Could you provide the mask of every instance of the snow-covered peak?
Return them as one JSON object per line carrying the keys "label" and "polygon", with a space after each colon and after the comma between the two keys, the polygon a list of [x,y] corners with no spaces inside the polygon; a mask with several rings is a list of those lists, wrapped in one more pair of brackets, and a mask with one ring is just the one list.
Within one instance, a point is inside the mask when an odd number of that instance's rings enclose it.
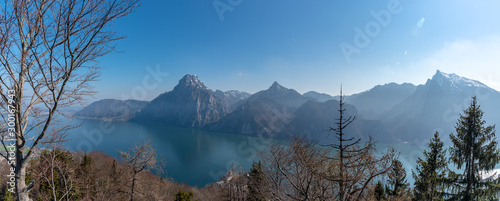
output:
{"label": "snow-covered peak", "polygon": [[443,84],[448,84],[456,88],[468,87],[472,87],[489,88],[484,84],[478,81],[467,78],[460,76],[457,75],[453,73],[450,74],[441,72],[442,71],[437,70],[436,74],[431,78],[435,81],[441,86],[445,85]]}

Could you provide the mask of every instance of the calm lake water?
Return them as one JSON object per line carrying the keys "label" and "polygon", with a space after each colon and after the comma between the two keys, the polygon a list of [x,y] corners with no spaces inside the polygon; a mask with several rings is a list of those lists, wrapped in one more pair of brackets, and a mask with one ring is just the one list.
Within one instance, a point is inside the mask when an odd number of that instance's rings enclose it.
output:
{"label": "calm lake water", "polygon": [[71,130],[69,136],[70,140],[65,146],[72,150],[83,150],[87,151],[100,150],[117,158],[117,150],[124,151],[138,143],[151,139],[152,143],[158,154],[162,156],[167,163],[165,169],[168,177],[173,179],[178,182],[202,187],[210,183],[215,182],[235,165],[240,166],[244,170],[249,170],[253,161],[256,157],[255,153],[260,150],[264,150],[269,140],[239,135],[213,132],[197,129],[173,127],[151,124],[142,124],[127,122],[110,122],[95,120],[76,120],[82,122],[82,126],[78,128]]}
{"label": "calm lake water", "polygon": [[[168,177],[178,182],[202,187],[210,183],[215,182],[235,165],[241,166],[242,170],[246,171],[250,169],[253,160],[257,159],[256,152],[266,150],[267,144],[279,141],[241,135],[213,132],[197,129],[173,127],[151,124],[143,124],[127,122],[109,122],[97,120],[74,120],[83,123],[81,127],[71,130],[69,135],[70,141],[65,145],[72,150],[83,150],[87,151],[100,150],[117,158],[117,150],[126,150],[135,144],[150,139],[158,154],[162,156],[167,162],[165,169]],[[407,180],[412,184],[411,172],[417,158],[422,156],[423,146],[417,146],[405,143],[400,144],[377,144],[377,152],[384,152],[388,146],[394,147],[401,153],[400,158],[407,171]]]}

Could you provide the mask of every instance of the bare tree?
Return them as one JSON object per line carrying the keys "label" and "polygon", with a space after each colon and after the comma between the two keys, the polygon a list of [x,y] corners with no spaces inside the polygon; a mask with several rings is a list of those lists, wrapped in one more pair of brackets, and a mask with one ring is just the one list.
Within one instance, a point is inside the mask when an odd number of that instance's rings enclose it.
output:
{"label": "bare tree", "polygon": [[[113,0],[109,1],[93,0],[4,0],[0,10],[0,63],[2,70],[0,76],[0,88],[1,106],[3,110],[14,109],[15,122],[14,129],[16,151],[14,164],[16,179],[17,200],[29,200],[29,192],[33,183],[26,185],[25,181],[26,165],[33,152],[42,139],[49,133],[48,128],[53,125],[53,120],[58,113],[59,108],[78,103],[85,96],[93,93],[89,83],[98,77],[99,67],[96,60],[100,57],[114,50],[112,42],[122,38],[109,29],[110,22],[128,14],[138,5],[138,0]],[[8,115],[2,111],[1,116],[4,122],[3,126],[8,123]],[[13,91],[14,98],[6,95],[7,91]]]}
{"label": "bare tree", "polygon": [[340,93],[339,106],[339,117],[336,121],[336,127],[330,127],[328,131],[333,131],[339,143],[330,144],[325,146],[332,148],[330,152],[324,156],[330,166],[327,171],[322,173],[324,177],[328,180],[336,183],[335,190],[335,199],[343,201],[346,200],[359,200],[366,199],[370,185],[375,178],[386,174],[390,169],[392,160],[395,155],[394,151],[390,148],[386,154],[379,157],[374,156],[375,146],[371,139],[363,145],[360,144],[361,140],[354,137],[346,137],[345,129],[357,118],[351,116],[347,116],[346,113],[344,98],[341,87]]}
{"label": "bare tree", "polygon": [[275,144],[271,146],[269,152],[263,153],[261,157],[262,165],[262,169],[264,176],[263,186],[253,187],[259,190],[256,192],[266,199],[279,200],[333,200],[333,182],[327,180],[323,178],[321,173],[327,169],[327,165],[322,155],[326,154],[326,148],[318,147],[314,144],[302,138],[294,138],[296,139],[287,146],[279,144]]}
{"label": "bare tree", "polygon": [[156,171],[157,174],[161,174],[163,172],[162,165],[165,163],[159,157],[158,159],[155,149],[152,147],[150,139],[148,141],[142,144],[137,144],[132,148],[125,152],[121,151],[118,151],[120,155],[125,166],[128,166],[131,171],[132,175],[132,179],[129,192],[123,191],[130,195],[130,200],[133,201],[136,193],[137,193],[136,185],[138,182],[138,177],[140,172],[147,171],[152,171],[150,170]]}
{"label": "bare tree", "polygon": [[233,167],[228,173],[225,177],[221,178],[221,180],[225,182],[220,185],[222,188],[223,194],[224,199],[230,201],[238,201],[249,200],[247,199],[248,191],[247,184],[249,183],[248,178],[245,173],[241,170],[241,166],[233,166]]}
{"label": "bare tree", "polygon": [[[49,149],[42,151],[40,159],[38,166],[40,182],[49,187],[48,192],[40,192],[45,194],[39,196],[43,199],[50,199],[55,201],[62,200],[70,200],[75,193],[75,185],[74,170],[71,163],[73,159],[72,158],[72,154],[70,152],[59,149]],[[50,196],[44,198],[44,195]]]}

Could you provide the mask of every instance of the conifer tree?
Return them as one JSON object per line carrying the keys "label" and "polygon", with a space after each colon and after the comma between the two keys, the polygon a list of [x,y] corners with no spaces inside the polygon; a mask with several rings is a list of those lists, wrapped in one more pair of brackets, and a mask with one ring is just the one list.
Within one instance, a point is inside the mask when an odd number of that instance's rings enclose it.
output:
{"label": "conifer tree", "polygon": [[175,201],[191,201],[191,198],[195,195],[191,192],[189,192],[187,193],[182,191],[178,191],[175,195],[176,197],[175,196]]}
{"label": "conifer tree", "polygon": [[497,147],[497,143],[495,135],[495,126],[485,126],[486,121],[482,119],[484,113],[480,108],[475,97],[473,97],[471,104],[460,116],[455,127],[457,134],[450,134],[450,138],[453,144],[450,150],[450,160],[457,168],[461,172],[457,173],[453,172],[449,174],[450,178],[453,182],[451,185],[452,200],[471,200],[498,199],[498,193],[500,192],[499,183],[499,178],[495,175],[485,176],[500,162],[500,153]]}
{"label": "conifer tree", "polygon": [[256,201],[265,200],[264,194],[265,190],[265,176],[262,168],[262,164],[260,160],[258,163],[254,162],[251,169],[249,173],[248,190],[249,190],[248,194],[248,199],[252,201]]}
{"label": "conifer tree", "polygon": [[90,166],[92,162],[92,158],[88,156],[86,152],[85,153],[79,166],[77,169],[77,174],[82,183],[81,184],[81,190],[85,197],[91,197],[92,191],[94,190],[93,187],[92,175],[93,173]]}
{"label": "conifer tree", "polygon": [[444,145],[439,136],[439,132],[436,132],[433,137],[430,141],[428,145],[429,151],[425,150],[423,151],[424,159],[418,157],[416,171],[412,171],[412,174],[415,181],[414,192],[414,200],[427,200],[432,201],[443,200],[444,196],[444,184],[446,176],[447,164],[445,156],[446,150],[442,148]]}
{"label": "conifer tree", "polygon": [[393,159],[390,171],[388,173],[389,180],[386,182],[388,183],[386,187],[386,194],[390,197],[391,197],[395,198],[404,196],[408,194],[408,189],[409,185],[406,180],[406,172],[401,162],[397,159]]}
{"label": "conifer tree", "polygon": [[381,181],[378,181],[375,187],[374,192],[374,199],[378,201],[385,200],[386,198],[385,188],[384,187]]}

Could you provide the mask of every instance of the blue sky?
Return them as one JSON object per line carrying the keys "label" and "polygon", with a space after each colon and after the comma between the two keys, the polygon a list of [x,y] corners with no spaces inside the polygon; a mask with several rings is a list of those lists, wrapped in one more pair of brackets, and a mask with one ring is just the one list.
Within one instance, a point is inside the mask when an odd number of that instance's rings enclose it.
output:
{"label": "blue sky", "polygon": [[[99,81],[92,83],[98,93],[90,101],[106,98],[151,100],[158,95],[173,88],[184,74],[196,74],[211,89],[231,90],[235,89],[252,93],[268,88],[274,81],[303,93],[311,90],[336,95],[342,83],[346,94],[359,93],[379,84],[392,82],[422,84],[439,69],[444,72],[453,73],[478,80],[500,91],[500,50],[499,1],[485,1],[445,0],[441,1],[395,0],[370,1],[324,0],[309,1],[299,0],[175,0],[144,0],[137,11],[115,22],[111,28],[128,37],[116,43],[119,52],[110,53],[99,60],[99,64],[104,67]],[[351,45],[356,51],[348,56],[342,51],[341,44]],[[357,46],[355,40],[360,38],[357,29],[364,33],[368,40]],[[389,13],[390,19],[383,15],[378,22],[373,13]],[[219,11],[213,5],[218,5]]]}

